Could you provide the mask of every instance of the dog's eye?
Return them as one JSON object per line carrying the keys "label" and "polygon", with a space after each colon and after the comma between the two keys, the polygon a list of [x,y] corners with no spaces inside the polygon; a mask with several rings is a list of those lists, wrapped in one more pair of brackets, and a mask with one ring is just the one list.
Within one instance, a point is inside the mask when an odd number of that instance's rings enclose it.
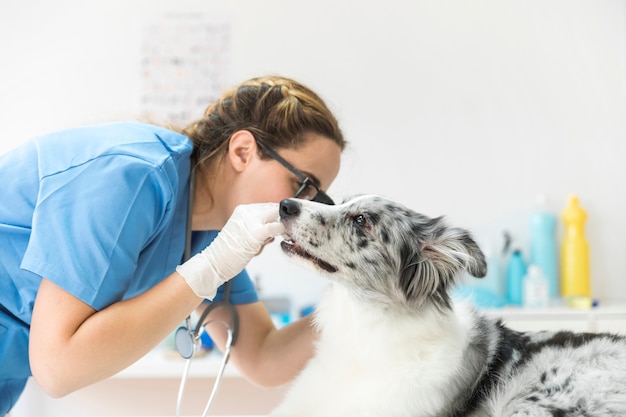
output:
{"label": "dog's eye", "polygon": [[354,219],[354,222],[358,225],[362,227],[366,226],[367,224],[367,219],[364,215],[360,214],[361,215],[357,215]]}

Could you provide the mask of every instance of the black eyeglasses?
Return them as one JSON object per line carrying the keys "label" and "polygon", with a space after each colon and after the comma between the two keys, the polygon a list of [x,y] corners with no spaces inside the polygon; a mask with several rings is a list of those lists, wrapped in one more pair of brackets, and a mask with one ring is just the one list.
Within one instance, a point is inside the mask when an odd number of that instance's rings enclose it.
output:
{"label": "black eyeglasses", "polygon": [[298,170],[285,160],[281,156],[255,137],[257,143],[267,155],[281,164],[296,176],[301,185],[293,197],[309,200],[329,205],[334,205],[334,201],[322,190],[318,186],[313,180]]}

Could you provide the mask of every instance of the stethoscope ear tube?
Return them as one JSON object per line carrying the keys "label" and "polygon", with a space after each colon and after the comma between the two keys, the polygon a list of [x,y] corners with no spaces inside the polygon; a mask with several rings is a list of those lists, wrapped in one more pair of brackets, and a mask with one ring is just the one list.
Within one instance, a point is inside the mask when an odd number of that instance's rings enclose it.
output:
{"label": "stethoscope ear tube", "polygon": [[230,345],[233,346],[236,342],[238,334],[239,322],[239,318],[234,305],[230,301],[230,293],[232,285],[232,281],[229,281],[224,284],[224,288],[222,300],[211,303],[205,308],[198,320],[193,332],[195,336],[199,338],[201,329],[210,313],[218,307],[224,307],[229,313],[231,317],[231,322],[232,340]]}

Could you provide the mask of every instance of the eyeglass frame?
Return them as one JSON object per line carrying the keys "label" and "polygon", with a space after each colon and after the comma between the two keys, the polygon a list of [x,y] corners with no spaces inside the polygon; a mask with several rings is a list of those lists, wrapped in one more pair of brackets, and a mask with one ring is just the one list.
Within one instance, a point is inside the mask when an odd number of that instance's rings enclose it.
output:
{"label": "eyeglass frame", "polygon": [[298,190],[293,197],[297,198],[310,186],[314,187],[317,193],[309,200],[329,205],[335,205],[334,201],[315,183],[315,181],[297,169],[283,158],[276,152],[260,140],[253,134],[258,146],[271,158],[277,161],[297,177],[301,184]]}

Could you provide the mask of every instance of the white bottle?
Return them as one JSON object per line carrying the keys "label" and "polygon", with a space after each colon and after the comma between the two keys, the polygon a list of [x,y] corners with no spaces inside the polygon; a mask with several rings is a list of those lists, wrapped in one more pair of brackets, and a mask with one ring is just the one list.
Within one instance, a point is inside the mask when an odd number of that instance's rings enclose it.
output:
{"label": "white bottle", "polygon": [[556,232],[557,220],[555,213],[548,209],[547,201],[545,195],[539,195],[537,199],[537,207],[530,217],[530,229],[531,233],[530,248],[530,263],[534,264],[539,266],[548,283],[549,297],[555,299],[560,296],[559,285],[560,278],[558,269]]}
{"label": "white bottle", "polygon": [[523,306],[527,308],[544,308],[548,307],[549,301],[549,293],[548,282],[538,265],[530,264],[528,268],[526,276],[524,277],[523,288]]}

